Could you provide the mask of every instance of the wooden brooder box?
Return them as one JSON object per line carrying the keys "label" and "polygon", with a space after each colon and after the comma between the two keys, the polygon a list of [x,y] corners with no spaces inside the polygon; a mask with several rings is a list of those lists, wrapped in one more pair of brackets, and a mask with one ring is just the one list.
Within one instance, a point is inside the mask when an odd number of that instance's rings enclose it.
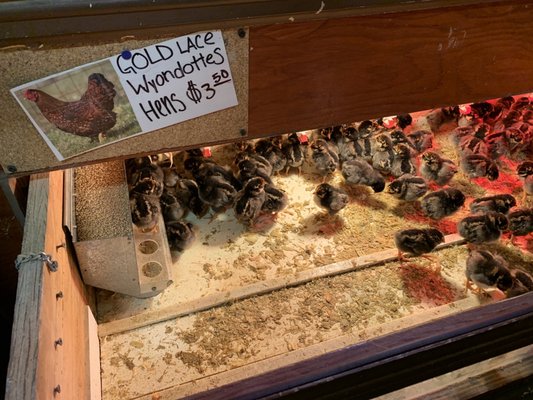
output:
{"label": "wooden brooder box", "polygon": [[[370,329],[323,337],[307,342],[298,323],[285,346],[269,338],[275,330],[264,332],[264,337],[229,348],[235,357],[222,366],[201,361],[188,380],[179,375],[187,359],[194,366],[196,354],[187,347],[195,338],[188,336],[200,310],[213,309],[211,314],[204,315],[202,328],[216,336],[229,326],[242,336],[254,325],[264,326],[284,317],[280,301],[272,303],[282,311],[268,316],[247,314],[250,308],[261,309],[254,296],[247,304],[240,300],[289,285],[301,284],[371,262],[377,254],[362,255],[355,261],[333,259],[319,267],[264,283],[258,280],[243,287],[165,306],[159,298],[146,302],[129,301],[135,313],[96,324],[95,292],[82,281],[68,232],[64,231],[66,208],[63,169],[140,155],[233,141],[326,126],[382,116],[529,92],[533,89],[532,1],[416,1],[405,5],[398,1],[367,2],[359,1],[348,6],[343,2],[266,2],[203,4],[190,3],[149,5],[138,2],[114,2],[89,6],[79,3],[44,9],[31,2],[10,2],[0,5],[3,47],[0,56],[3,111],[0,124],[0,165],[14,175],[32,173],[23,250],[24,256],[46,252],[59,266],[55,273],[38,259],[23,264],[20,273],[6,399],[67,399],[100,398],[104,384],[103,398],[172,399],[187,396],[198,398],[259,398],[281,394],[295,398],[335,396],[342,398],[369,397],[391,391],[532,344],[533,298],[531,294],[478,307],[470,299],[419,313],[415,318],[375,325]],[[37,135],[9,93],[10,88],[68,68],[171,37],[206,29],[223,29],[237,86],[239,106],[105,147],[59,163]],[[531,352],[527,350],[504,361],[515,378],[521,374],[518,364],[531,365]],[[319,297],[335,302],[337,286],[331,286],[328,295],[319,287]],[[213,340],[206,349],[216,362],[220,349]],[[238,325],[230,313],[246,315],[250,320]],[[387,247],[378,255],[381,261],[394,258]],[[109,389],[115,368],[121,383]],[[308,307],[306,317],[311,320],[318,309]],[[236,307],[228,311],[220,307],[230,300]],[[307,305],[313,298],[300,293]],[[119,307],[129,302],[121,297]],[[359,285],[369,285],[371,277]]]}

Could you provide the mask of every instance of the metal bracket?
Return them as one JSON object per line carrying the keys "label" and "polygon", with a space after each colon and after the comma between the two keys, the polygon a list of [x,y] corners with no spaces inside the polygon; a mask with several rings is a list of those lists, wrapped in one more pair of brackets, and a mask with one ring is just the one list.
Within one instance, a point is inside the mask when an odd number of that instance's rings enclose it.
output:
{"label": "metal bracket", "polygon": [[40,261],[45,263],[51,272],[56,272],[58,268],[58,264],[57,261],[52,260],[51,256],[43,252],[37,254],[23,255],[18,255],[15,261],[15,268],[19,271],[22,265],[33,261]]}

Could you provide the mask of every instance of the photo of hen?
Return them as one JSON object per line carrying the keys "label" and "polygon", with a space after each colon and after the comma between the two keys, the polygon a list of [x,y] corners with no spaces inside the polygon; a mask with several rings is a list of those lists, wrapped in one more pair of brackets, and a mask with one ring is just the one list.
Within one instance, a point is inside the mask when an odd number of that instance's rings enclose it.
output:
{"label": "photo of hen", "polygon": [[24,94],[26,99],[35,103],[45,118],[62,131],[76,135],[89,137],[93,139],[97,139],[101,142],[104,140],[106,132],[112,128],[116,123],[116,114],[113,110],[114,106],[114,98],[116,94],[113,83],[109,82],[101,73],[93,73],[88,78],[88,83],[86,92],[76,101],[69,102],[58,99],[40,90],[32,89],[27,89]]}
{"label": "photo of hen", "polygon": [[21,88],[15,95],[49,145],[59,157],[67,158],[97,147],[140,133],[141,129],[128,98],[116,73],[109,61],[105,61],[74,70],[59,76],[54,76]]}
{"label": "photo of hen", "polygon": [[[267,238],[281,229],[286,237],[302,238],[295,241],[312,242],[317,254],[332,241],[336,242],[333,253],[342,260],[387,249],[398,248],[403,271],[425,268],[442,277],[446,274],[446,261],[440,256],[441,250],[455,245],[471,252],[483,252],[486,246],[510,246],[522,254],[530,253],[533,246],[529,178],[533,175],[531,165],[531,140],[528,136],[531,106],[525,99],[510,97],[492,101],[359,122],[349,122],[319,129],[245,140],[237,143],[170,153],[168,157],[146,157],[130,174],[138,181],[132,188],[132,197],[159,195],[159,213],[174,236],[177,222],[197,233],[192,248],[209,245],[213,235],[231,234],[229,243],[257,234]],[[163,191],[143,180],[142,176],[152,176],[157,169],[165,187]],[[525,292],[524,285],[516,280],[514,291],[502,289],[503,297]],[[175,238],[168,237],[173,249],[183,257],[189,246],[177,246]],[[200,212],[192,210],[191,199],[195,200]],[[281,253],[276,246],[265,252]],[[401,256],[403,252],[413,255],[408,260]],[[293,246],[286,240],[282,248]],[[466,257],[463,261],[463,277],[466,267]],[[475,295],[484,296],[484,292],[473,291]]]}

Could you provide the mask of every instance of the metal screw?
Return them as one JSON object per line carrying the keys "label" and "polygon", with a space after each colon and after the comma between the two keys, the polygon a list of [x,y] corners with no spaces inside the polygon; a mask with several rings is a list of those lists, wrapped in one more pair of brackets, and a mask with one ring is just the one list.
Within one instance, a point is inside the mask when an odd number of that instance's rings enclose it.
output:
{"label": "metal screw", "polygon": [[14,173],[17,172],[17,167],[14,165],[7,165],[6,167],[8,172],[10,173]]}
{"label": "metal screw", "polygon": [[56,385],[58,386],[54,387],[53,394],[54,394],[54,398],[57,394],[61,393],[61,389],[60,385]]}
{"label": "metal screw", "polygon": [[64,292],[60,291],[56,293],[56,300],[60,300],[58,299],[63,298],[63,293]]}
{"label": "metal screw", "polygon": [[62,338],[57,338],[59,339],[55,340],[54,345],[55,348],[57,348],[57,346],[62,346],[63,344]]}
{"label": "metal screw", "polygon": [[240,38],[244,38],[246,35],[246,30],[243,28],[239,28],[238,31],[238,35]]}
{"label": "metal screw", "polygon": [[247,132],[246,129],[243,128],[239,130],[240,135],[242,136],[246,136]]}

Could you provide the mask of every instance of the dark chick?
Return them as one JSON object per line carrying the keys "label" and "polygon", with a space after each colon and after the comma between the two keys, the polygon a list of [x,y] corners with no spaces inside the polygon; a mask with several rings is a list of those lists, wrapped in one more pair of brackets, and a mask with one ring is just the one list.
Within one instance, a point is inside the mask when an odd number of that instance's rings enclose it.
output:
{"label": "dark chick", "polygon": [[190,179],[186,179],[182,178],[177,183],[174,189],[175,191],[175,195],[180,203],[181,204],[185,204],[188,209],[199,218],[201,218],[206,215],[209,210],[210,206],[201,200],[199,193],[199,189],[197,184],[194,180]]}
{"label": "dark chick", "polygon": [[488,196],[480,198],[474,199],[470,206],[470,211],[473,213],[484,213],[490,211],[498,212],[504,214],[508,213],[510,209],[516,205],[516,199],[512,195],[508,194],[500,194],[498,195]]}
{"label": "dark chick", "polygon": [[235,215],[238,221],[247,225],[253,225],[254,223],[261,213],[262,208],[266,198],[266,194],[264,189],[266,184],[265,180],[259,177],[255,177],[247,181],[243,189],[236,195],[235,202],[233,207]]}
{"label": "dark chick", "polygon": [[402,230],[395,233],[394,240],[399,252],[398,256],[400,260],[404,259],[402,253],[407,253],[418,256],[428,253],[434,250],[437,245],[444,242],[444,235],[439,230],[430,228],[431,229],[412,229]]}
{"label": "dark chick", "polygon": [[414,201],[423,196],[428,191],[428,186],[424,179],[420,177],[414,176],[409,174],[405,174],[391,182],[388,187],[388,193],[401,200],[410,201]]}
{"label": "dark chick", "polygon": [[165,224],[166,230],[167,240],[169,244],[170,249],[172,250],[181,252],[190,247],[194,241],[196,237],[194,227],[190,222],[178,221],[173,221]]}
{"label": "dark chick", "polygon": [[488,213],[481,215],[468,216],[459,221],[457,226],[459,234],[469,243],[480,244],[498,240],[501,235],[501,232],[507,229],[508,225],[508,220],[504,214],[493,212],[488,212]]}
{"label": "dark chick", "polygon": [[185,203],[181,203],[179,198],[169,190],[165,190],[160,198],[160,204],[162,213],[165,223],[172,221],[179,221],[186,215],[188,207]]}
{"label": "dark chick", "polygon": [[130,197],[130,206],[132,221],[138,228],[145,232],[153,230],[157,224],[161,210],[160,212],[159,198],[155,196],[148,196],[137,193],[133,193]]}
{"label": "dark chick", "polygon": [[437,185],[442,186],[448,184],[458,171],[456,165],[450,160],[443,158],[438,154],[434,152],[427,152],[422,155],[422,160],[421,175],[428,180],[436,183]]}
{"label": "dark chick", "polygon": [[399,177],[405,174],[409,174],[416,175],[416,167],[414,163],[413,164],[412,154],[408,146],[402,144],[398,144],[393,147],[393,152],[394,156],[392,165],[391,172],[394,177]]}
{"label": "dark chick", "polygon": [[334,173],[337,168],[339,164],[339,158],[337,153],[333,150],[330,147],[326,141],[322,139],[318,139],[311,143],[312,156],[312,160],[314,165],[316,169],[320,174],[324,176]]}
{"label": "dark chick", "polygon": [[351,160],[343,163],[341,171],[344,178],[348,184],[362,185],[369,186],[376,192],[382,192],[385,187],[385,181],[383,177],[380,173],[373,169],[369,163],[363,160]]}
{"label": "dark chick", "polygon": [[301,168],[305,160],[306,146],[300,142],[299,136],[295,133],[293,133],[288,136],[288,140],[284,142],[282,146],[282,151],[287,162],[286,165],[286,173],[288,173],[290,168],[298,168],[298,174],[302,173],[301,172]]}
{"label": "dark chick", "polygon": [[431,219],[438,220],[451,215],[458,211],[464,204],[465,200],[465,196],[460,190],[452,188],[447,188],[441,190],[432,192],[426,195],[421,201],[421,207],[425,215]]}
{"label": "dark chick", "polygon": [[163,182],[150,176],[148,176],[138,180],[129,193],[143,194],[142,195],[159,197],[162,195],[164,188]]}
{"label": "dark chick", "polygon": [[425,117],[428,125],[432,132],[438,132],[443,125],[449,122],[456,122],[460,115],[460,111],[458,105],[453,107],[446,107],[437,109],[432,111]]}
{"label": "dark chick", "polygon": [[341,163],[345,161],[351,160],[357,158],[357,153],[356,142],[358,135],[356,130],[353,126],[349,126],[342,129],[341,134],[335,141],[338,151],[339,159]]}
{"label": "dark chick", "polygon": [[513,237],[516,236],[524,236],[529,234],[533,232],[533,209],[529,208],[530,209],[520,209],[510,212],[507,216],[509,223],[508,229],[511,233]]}
{"label": "dark chick", "polygon": [[385,174],[387,175],[391,173],[393,159],[392,142],[388,136],[384,134],[380,134],[375,137],[374,146],[372,157],[372,167],[381,173]]}
{"label": "dark chick", "polygon": [[265,168],[264,165],[251,158],[249,159],[245,159],[239,162],[238,166],[238,179],[244,183],[251,179],[255,177],[260,177],[268,183],[272,183],[271,179],[268,173],[268,169]]}
{"label": "dark chick", "polygon": [[497,179],[499,176],[499,171],[497,166],[492,160],[485,156],[480,154],[472,154],[464,157],[461,162],[461,166],[464,173],[471,178],[487,177],[486,178],[492,181]]}
{"label": "dark chick", "polygon": [[414,147],[418,153],[421,153],[432,147],[433,143],[433,135],[431,132],[424,130],[418,130],[407,135],[407,136],[410,141],[414,146]]}
{"label": "dark chick", "polygon": [[205,176],[199,176],[196,181],[199,189],[199,196],[201,200],[211,206],[212,209],[216,212],[222,211],[232,205],[237,192],[234,186],[229,183],[224,178],[219,175],[209,175]]}
{"label": "dark chick", "polygon": [[347,205],[349,201],[349,197],[346,192],[339,188],[334,187],[327,183],[322,183],[315,188],[314,195],[314,200],[317,205],[322,208],[328,211],[329,214],[331,215],[335,214],[341,210]]}
{"label": "dark chick", "polygon": [[265,158],[269,162],[272,167],[272,174],[279,173],[279,172],[285,169],[287,162],[287,160],[281,148],[282,144],[281,137],[272,137],[274,138],[264,139],[258,141],[255,147],[255,151]]}
{"label": "dark chick", "polygon": [[533,291],[533,276],[526,272],[519,269],[512,269],[510,270],[513,283],[511,288],[507,289],[506,293],[507,297],[514,297],[528,292]]}
{"label": "dark chick", "polygon": [[393,147],[399,144],[402,144],[407,146],[408,147],[416,154],[417,150],[415,146],[402,130],[395,130],[390,133],[390,138],[393,145]]}
{"label": "dark chick", "polygon": [[288,197],[285,191],[277,188],[274,185],[266,184],[265,187],[266,198],[262,208],[263,211],[273,213],[277,213],[283,210],[287,206],[288,202]]}
{"label": "dark chick", "polygon": [[380,129],[378,124],[369,120],[361,122],[357,128],[357,139],[355,142],[356,151],[358,156],[368,161],[370,161],[372,157],[372,150],[371,139],[374,134]]}
{"label": "dark chick", "polygon": [[471,289],[471,284],[474,283],[478,288],[482,290],[490,288],[497,288],[504,291],[512,287],[513,281],[506,261],[500,256],[491,254],[490,252],[481,250],[482,251],[471,251],[466,263],[466,270],[465,274],[467,279],[467,288]]}

